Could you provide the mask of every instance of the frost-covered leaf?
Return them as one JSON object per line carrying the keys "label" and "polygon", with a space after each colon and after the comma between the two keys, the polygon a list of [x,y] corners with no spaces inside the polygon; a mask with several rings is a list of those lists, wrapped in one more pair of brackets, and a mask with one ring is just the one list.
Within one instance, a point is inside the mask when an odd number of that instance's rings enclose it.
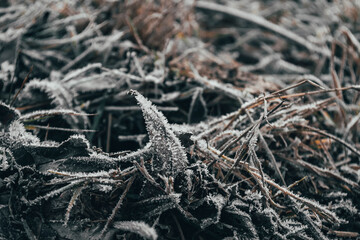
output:
{"label": "frost-covered leaf", "polygon": [[4,171],[7,170],[10,166],[11,162],[13,162],[15,160],[13,156],[13,155],[10,150],[3,147],[0,147],[0,171]]}
{"label": "frost-covered leaf", "polygon": [[151,227],[147,224],[143,222],[139,221],[117,221],[119,222],[114,222],[113,226],[118,229],[123,231],[127,231],[135,233],[139,235],[144,238],[148,239],[155,240],[159,237],[158,236],[155,229]]}
{"label": "frost-covered leaf", "polygon": [[[64,159],[68,160],[72,157],[80,157],[89,156],[91,152],[90,145],[86,138],[82,135],[72,135],[66,140],[61,143],[43,142],[33,142],[27,143],[23,146],[27,153],[32,156],[31,160],[32,160],[38,165],[38,169],[42,172],[46,172],[50,169],[58,169],[60,162],[64,169]],[[82,167],[78,166],[74,169],[74,165],[71,165],[71,168],[73,171]],[[24,165],[28,165],[28,162],[24,162]]]}
{"label": "frost-covered leaf", "polygon": [[58,188],[42,196],[40,196],[32,200],[24,200],[26,204],[26,205],[31,206],[36,205],[40,203],[44,200],[47,200],[56,196],[57,196],[63,192],[68,190],[74,187],[83,182],[83,180],[76,180],[72,182],[71,183],[60,188]]}
{"label": "frost-covered leaf", "polygon": [[[17,102],[21,102],[23,104],[31,105],[50,100],[52,105],[56,109],[74,109],[74,106],[76,94],[72,89],[70,89],[60,82],[58,81],[50,81],[46,79],[41,80],[35,79],[28,83],[19,95]],[[84,128],[88,122],[87,118],[84,116],[79,117],[79,116],[68,115],[63,117],[68,123],[76,128]],[[52,114],[54,112],[48,112],[48,114]]]}
{"label": "frost-covered leaf", "polygon": [[171,194],[167,195],[162,195],[145,199],[134,204],[137,206],[141,208],[141,217],[150,219],[154,216],[159,216],[166,211],[176,208],[180,202],[180,200],[181,194]]}
{"label": "frost-covered leaf", "polygon": [[4,126],[9,124],[13,121],[19,118],[20,114],[17,110],[13,108],[2,102],[0,102],[0,126],[3,125],[5,125]]}
{"label": "frost-covered leaf", "polygon": [[90,73],[92,73],[99,70],[102,66],[102,64],[100,63],[92,63],[85,66],[86,67],[76,69],[67,73],[61,81],[63,82],[67,82],[73,79],[76,79],[85,76]]}
{"label": "frost-covered leaf", "polygon": [[40,141],[37,137],[32,134],[28,132],[26,132],[26,130],[24,126],[20,121],[16,120],[12,122],[11,123],[7,129],[2,129],[0,133],[0,143],[4,146],[13,146],[17,144],[29,145],[32,144],[39,145]]}
{"label": "frost-covered leaf", "polygon": [[73,194],[69,203],[66,211],[64,225],[67,225],[68,221],[69,221],[71,209],[72,209],[76,202],[76,201],[80,195],[85,186],[84,184],[83,186],[81,186],[75,189]]}
{"label": "frost-covered leaf", "polygon": [[236,200],[231,203],[231,205],[226,207],[223,212],[222,217],[224,222],[235,226],[236,227],[240,229],[244,236],[248,239],[259,239],[255,227],[249,214],[245,212],[240,210],[242,204],[243,205],[244,204],[246,208],[246,204],[238,200]]}
{"label": "frost-covered leaf", "polygon": [[81,178],[88,178],[86,179],[95,178],[110,178],[110,172],[105,171],[89,172],[91,173],[83,172],[69,172],[52,170],[48,170],[49,173],[57,175],[66,177]]}
{"label": "frost-covered leaf", "polygon": [[219,222],[221,215],[222,210],[226,203],[226,201],[224,197],[222,195],[218,194],[219,195],[209,195],[205,200],[206,203],[213,208],[215,208],[215,213],[211,216],[208,218],[203,219],[201,223],[201,228],[203,229],[213,224],[215,224]]}
{"label": "frost-covered leaf", "polygon": [[135,90],[131,90],[130,93],[134,95],[138,102],[142,110],[146,125],[147,130],[149,135],[151,144],[155,151],[159,159],[154,160],[154,166],[157,171],[165,172],[167,174],[176,174],[183,170],[186,166],[188,161],[187,160],[186,154],[184,149],[181,145],[180,140],[176,137],[171,128],[167,120],[162,113],[158,111],[154,105],[148,100]]}
{"label": "frost-covered leaf", "polygon": [[44,79],[45,80],[34,79],[27,84],[19,96],[19,101],[24,101],[33,99],[37,96],[36,91],[40,92],[45,93],[55,106],[58,107],[69,109],[72,107],[72,100],[74,99],[74,95],[69,89],[65,89],[63,85],[56,81],[51,81]]}
{"label": "frost-covered leaf", "polygon": [[77,112],[73,110],[69,109],[58,109],[54,110],[42,110],[36,111],[29,113],[21,115],[21,116],[19,119],[24,122],[40,120],[44,118],[45,118],[58,115],[67,115],[82,116],[86,116],[90,114],[88,114]]}

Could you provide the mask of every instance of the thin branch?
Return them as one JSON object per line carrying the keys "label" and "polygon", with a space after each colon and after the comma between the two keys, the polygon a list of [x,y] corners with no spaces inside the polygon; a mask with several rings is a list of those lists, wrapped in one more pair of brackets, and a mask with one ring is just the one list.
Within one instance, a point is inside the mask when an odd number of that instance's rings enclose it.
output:
{"label": "thin branch", "polygon": [[358,156],[360,157],[360,151],[358,150],[354,147],[348,143],[341,139],[331,134],[319,129],[310,126],[304,125],[299,125],[301,124],[297,125],[297,126],[308,129],[312,131],[320,134],[324,136],[326,136],[338,142],[353,152]]}

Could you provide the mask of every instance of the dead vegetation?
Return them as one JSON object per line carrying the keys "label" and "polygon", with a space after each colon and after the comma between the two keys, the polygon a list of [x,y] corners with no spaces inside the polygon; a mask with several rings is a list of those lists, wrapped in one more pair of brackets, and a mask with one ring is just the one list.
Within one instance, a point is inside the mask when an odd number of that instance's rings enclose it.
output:
{"label": "dead vegetation", "polygon": [[359,237],[360,220],[359,207],[360,183],[359,104],[360,50],[358,21],[360,6],[356,1],[187,1],[116,1],[104,0],[70,1],[24,1],[8,0],[0,2],[0,101],[0,239],[302,239],[335,239]]}

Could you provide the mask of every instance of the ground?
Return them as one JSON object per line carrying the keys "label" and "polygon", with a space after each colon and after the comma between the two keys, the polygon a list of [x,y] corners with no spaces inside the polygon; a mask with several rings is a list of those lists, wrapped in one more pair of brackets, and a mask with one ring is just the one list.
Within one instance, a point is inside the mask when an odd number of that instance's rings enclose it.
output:
{"label": "ground", "polygon": [[0,239],[336,239],[359,238],[360,220],[360,167],[359,120],[360,38],[359,20],[360,6],[357,1],[274,1],[231,1],[184,1],[58,0],[3,0],[0,6]]}

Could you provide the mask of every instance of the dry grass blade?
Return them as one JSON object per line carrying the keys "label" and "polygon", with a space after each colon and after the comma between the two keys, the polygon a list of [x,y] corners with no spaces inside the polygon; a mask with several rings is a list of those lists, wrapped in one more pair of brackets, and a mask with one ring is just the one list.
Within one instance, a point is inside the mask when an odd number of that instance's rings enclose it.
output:
{"label": "dry grass blade", "polygon": [[136,177],[137,176],[132,176],[128,181],[128,182],[125,188],[116,205],[113,209],[111,214],[108,219],[102,231],[101,232],[101,237],[104,235],[107,230],[109,226],[112,222],[116,214],[120,208],[123,203],[123,202],[133,183]]}
{"label": "dry grass blade", "polygon": [[82,191],[86,186],[86,182],[84,185],[77,188],[75,190],[72,196],[66,211],[65,216],[64,224],[65,226],[67,225],[70,218],[70,214],[71,210],[75,204]]}
{"label": "dry grass blade", "polygon": [[79,129],[65,128],[53,127],[37,125],[26,125],[26,129],[32,130],[35,129],[40,129],[49,130],[60,131],[73,132],[86,133],[97,132],[96,130],[84,129]]}
{"label": "dry grass blade", "polygon": [[17,97],[21,91],[24,87],[26,83],[29,78],[29,77],[33,70],[33,65],[30,69],[29,73],[27,75],[23,81],[21,86],[13,98],[13,99],[10,104],[11,107],[15,102],[17,98]]}
{"label": "dry grass blade", "polygon": [[337,137],[331,134],[324,131],[310,126],[304,125],[298,125],[298,127],[299,127],[310,130],[311,131],[318,133],[322,135],[330,138],[334,140],[344,146],[350,150],[358,156],[360,157],[360,151],[358,150],[354,147],[348,143]]}
{"label": "dry grass blade", "polygon": [[[280,186],[271,180],[265,178],[264,181],[266,182],[270,185],[276,188],[286,195],[287,195],[301,202],[313,210],[318,214],[325,219],[330,222],[339,222],[339,220],[336,216],[336,215],[317,203],[305,198],[299,196],[293,193],[289,190]],[[262,180],[262,179],[261,175],[250,170],[248,171],[251,171],[251,174]]]}

